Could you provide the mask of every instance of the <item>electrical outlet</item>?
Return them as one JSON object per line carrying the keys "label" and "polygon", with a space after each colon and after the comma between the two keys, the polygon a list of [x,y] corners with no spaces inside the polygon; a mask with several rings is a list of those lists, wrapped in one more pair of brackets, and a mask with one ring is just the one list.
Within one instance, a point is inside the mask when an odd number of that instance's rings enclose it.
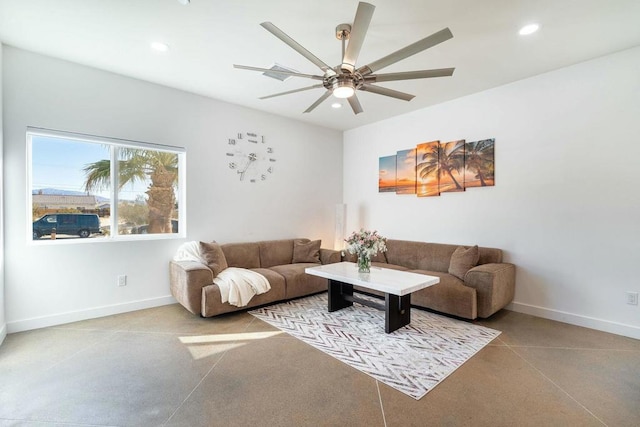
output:
{"label": "electrical outlet", "polygon": [[119,287],[126,286],[127,284],[127,276],[125,275],[119,275],[117,281],[117,283]]}
{"label": "electrical outlet", "polygon": [[632,305],[638,305],[638,292],[627,292],[626,295],[626,300],[627,304]]}

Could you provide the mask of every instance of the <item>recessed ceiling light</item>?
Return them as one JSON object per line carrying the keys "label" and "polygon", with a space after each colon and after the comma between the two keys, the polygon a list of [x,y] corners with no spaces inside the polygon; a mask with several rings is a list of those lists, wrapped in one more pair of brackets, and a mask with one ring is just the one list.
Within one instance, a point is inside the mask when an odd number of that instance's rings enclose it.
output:
{"label": "recessed ceiling light", "polygon": [[164,52],[168,51],[169,47],[167,44],[160,42],[152,42],[150,46],[151,46],[152,49],[160,52]]}
{"label": "recessed ceiling light", "polygon": [[337,103],[334,103],[330,106],[333,108],[337,109],[342,107],[342,104],[335,102]]}
{"label": "recessed ceiling light", "polygon": [[178,2],[184,5],[188,5],[190,2],[190,0],[178,0]]}
{"label": "recessed ceiling light", "polygon": [[539,25],[534,23],[533,24],[529,24],[524,26],[519,30],[519,34],[522,35],[529,35],[534,33],[539,30]]}

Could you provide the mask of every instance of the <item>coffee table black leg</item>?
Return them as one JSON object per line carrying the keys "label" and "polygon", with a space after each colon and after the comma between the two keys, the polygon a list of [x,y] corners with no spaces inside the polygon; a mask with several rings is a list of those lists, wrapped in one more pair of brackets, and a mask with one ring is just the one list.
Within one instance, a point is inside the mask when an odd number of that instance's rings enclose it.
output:
{"label": "coffee table black leg", "polygon": [[348,301],[344,299],[344,295],[353,296],[353,287],[352,285],[333,280],[329,280],[328,297],[328,311],[331,312],[354,305],[352,301]]}
{"label": "coffee table black leg", "polygon": [[390,333],[410,323],[410,315],[411,293],[403,296],[399,296],[391,294],[385,294],[385,332]]}

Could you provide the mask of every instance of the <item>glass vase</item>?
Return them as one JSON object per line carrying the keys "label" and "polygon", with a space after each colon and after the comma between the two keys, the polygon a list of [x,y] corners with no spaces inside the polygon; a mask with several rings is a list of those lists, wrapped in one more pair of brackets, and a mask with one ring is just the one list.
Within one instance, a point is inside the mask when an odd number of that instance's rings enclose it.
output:
{"label": "glass vase", "polygon": [[371,261],[370,257],[368,253],[359,253],[358,256],[358,272],[361,273],[369,273],[370,271],[371,265]]}

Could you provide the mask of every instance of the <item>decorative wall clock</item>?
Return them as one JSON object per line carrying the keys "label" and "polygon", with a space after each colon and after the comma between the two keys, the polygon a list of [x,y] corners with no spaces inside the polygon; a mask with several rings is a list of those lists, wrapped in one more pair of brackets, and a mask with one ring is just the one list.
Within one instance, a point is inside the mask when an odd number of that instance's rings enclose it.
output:
{"label": "decorative wall clock", "polygon": [[247,181],[253,183],[267,180],[274,170],[274,164],[276,161],[273,148],[266,144],[264,136],[249,132],[245,133],[238,133],[236,137],[228,139],[228,151],[226,154],[230,159],[228,166],[231,170],[235,171],[240,181]]}

